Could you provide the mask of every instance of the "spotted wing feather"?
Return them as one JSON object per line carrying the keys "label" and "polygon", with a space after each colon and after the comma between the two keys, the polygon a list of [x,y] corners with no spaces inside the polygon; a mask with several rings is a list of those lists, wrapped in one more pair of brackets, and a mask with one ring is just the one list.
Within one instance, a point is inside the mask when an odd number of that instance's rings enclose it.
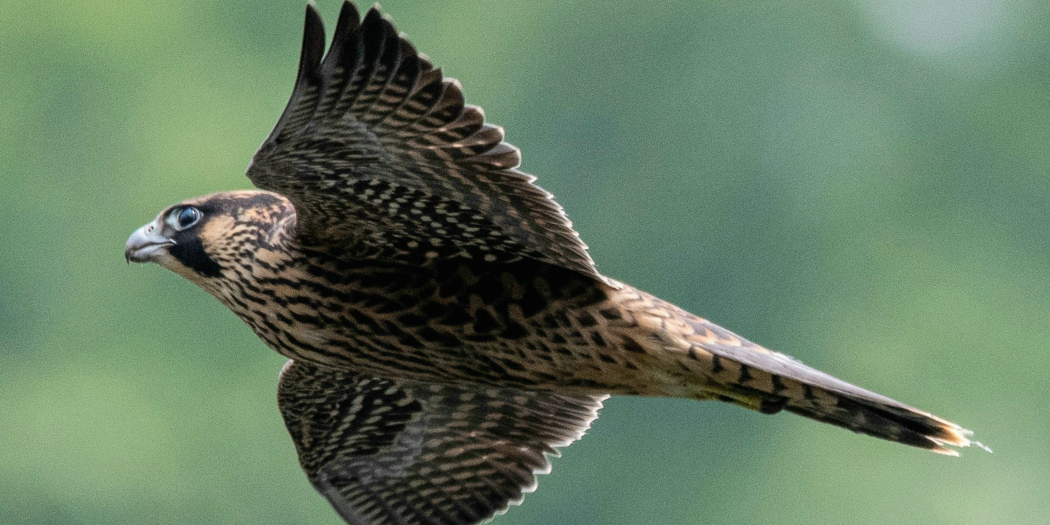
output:
{"label": "spotted wing feather", "polygon": [[532,183],[536,178],[517,170],[521,159],[519,149],[505,142],[502,128],[486,123],[482,109],[465,103],[459,82],[445,78],[373,7],[362,20],[354,6],[347,1],[341,11],[330,50],[325,56],[322,20],[312,5],[307,7],[304,41],[296,84],[290,100],[277,125],[256,154],[247,175],[258,187],[286,195],[295,205],[298,215],[297,233],[308,247],[417,264],[436,258],[462,257],[493,262],[532,258],[562,266],[601,279],[570,221],[549,193]]}
{"label": "spotted wing feather", "polygon": [[596,417],[605,396],[574,396],[495,389],[473,389],[376,379],[290,360],[281,374],[278,394],[280,409],[310,481],[350,524],[473,524],[499,514],[535,488],[537,474],[550,472],[549,455],[557,455],[557,449],[579,439]]}

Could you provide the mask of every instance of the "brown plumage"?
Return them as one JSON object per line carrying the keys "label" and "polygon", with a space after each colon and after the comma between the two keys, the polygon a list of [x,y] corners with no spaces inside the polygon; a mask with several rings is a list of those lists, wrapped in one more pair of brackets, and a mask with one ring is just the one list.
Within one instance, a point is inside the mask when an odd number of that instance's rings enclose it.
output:
{"label": "brown plumage", "polygon": [[125,257],[135,262],[156,262],[201,286],[237,314],[273,349],[291,359],[279,378],[279,406],[309,479],[347,521],[356,524],[475,523],[500,513],[535,487],[535,475],[549,470],[547,455],[581,437],[610,393],[728,401],[766,414],[785,410],[866,434],[954,456],[949,446],[969,446],[969,432],[950,422],[837,379],[753,343],[662,300],[599,274],[560,206],[527,175],[518,171],[520,151],[503,141],[502,129],[485,123],[481,109],[465,105],[459,83],[442,77],[374,8],[361,20],[353,5],[345,3],[327,56],[320,16],[309,6],[300,68],[289,106],[254,158],[247,176],[264,191],[225,192],[189,200],[166,210],[129,238]]}

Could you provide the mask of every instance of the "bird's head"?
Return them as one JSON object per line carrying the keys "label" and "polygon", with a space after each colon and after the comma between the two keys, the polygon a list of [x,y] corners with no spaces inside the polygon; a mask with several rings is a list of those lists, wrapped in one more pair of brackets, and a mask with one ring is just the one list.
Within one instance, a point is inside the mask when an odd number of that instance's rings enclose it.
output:
{"label": "bird's head", "polygon": [[244,253],[253,253],[267,243],[273,242],[275,234],[294,221],[295,213],[292,204],[280,195],[263,191],[235,191],[211,194],[190,199],[165,209],[151,222],[136,230],[126,242],[125,257],[127,261],[141,263],[154,262],[204,287],[209,279],[221,277],[223,271],[243,263]]}

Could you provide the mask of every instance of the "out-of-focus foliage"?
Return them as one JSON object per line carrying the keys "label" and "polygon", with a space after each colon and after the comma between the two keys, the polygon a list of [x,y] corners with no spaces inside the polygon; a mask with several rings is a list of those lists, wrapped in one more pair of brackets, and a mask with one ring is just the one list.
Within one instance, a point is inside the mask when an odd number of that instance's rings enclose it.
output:
{"label": "out-of-focus foliage", "polygon": [[[768,417],[719,404],[656,399],[612,399],[589,437],[566,451],[537,491],[496,523],[652,524],[1044,524],[1050,522],[1050,37],[1048,4],[1035,0],[756,2],[390,2],[383,7],[420,48],[465,85],[466,94],[524,150],[525,167],[568,208],[601,270],[841,377],[972,427],[997,453],[966,450],[960,460],[936,456],[787,416]],[[120,254],[126,236],[167,205],[202,193],[250,186],[242,170],[281,112],[293,82],[301,29],[302,1],[47,1],[0,4],[0,524],[229,524],[340,523],[300,472],[275,406],[275,381],[282,359],[264,347],[235,317],[192,284],[157,267],[126,267]],[[339,5],[320,2],[331,27]]]}

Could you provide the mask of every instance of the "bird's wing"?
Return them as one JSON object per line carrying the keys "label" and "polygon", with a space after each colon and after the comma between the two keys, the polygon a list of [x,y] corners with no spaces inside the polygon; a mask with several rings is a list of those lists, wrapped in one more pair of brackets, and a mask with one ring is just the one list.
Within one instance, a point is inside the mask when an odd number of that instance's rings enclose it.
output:
{"label": "bird's wing", "polygon": [[520,503],[524,494],[535,490],[537,474],[550,472],[549,456],[581,437],[596,417],[606,396],[573,396],[486,388],[469,389],[376,379],[290,360],[281,374],[278,396],[281,412],[298,451],[300,462],[314,487],[326,497],[345,520],[354,525],[403,524],[473,524],[505,511],[509,505]]}
{"label": "bird's wing", "polygon": [[495,262],[529,257],[575,270],[601,279],[576,231],[552,195],[533,183],[534,177],[517,170],[522,156],[517,148],[503,141],[503,129],[485,122],[483,109],[465,104],[459,82],[445,78],[373,7],[361,21],[355,6],[346,1],[340,14],[330,50],[324,55],[324,31],[321,19],[312,4],[307,7],[304,39],[296,84],[289,102],[273,131],[256,153],[246,175],[260,188],[284,194],[293,202],[298,214],[297,234],[307,246],[364,257],[382,258],[412,264],[435,258],[464,257]]}

